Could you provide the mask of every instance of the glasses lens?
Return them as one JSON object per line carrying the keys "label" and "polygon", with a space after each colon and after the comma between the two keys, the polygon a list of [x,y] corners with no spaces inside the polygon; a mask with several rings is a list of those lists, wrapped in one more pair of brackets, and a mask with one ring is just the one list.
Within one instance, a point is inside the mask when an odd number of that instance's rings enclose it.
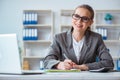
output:
{"label": "glasses lens", "polygon": [[78,14],[74,14],[72,15],[73,19],[78,20],[80,19],[80,16]]}
{"label": "glasses lens", "polygon": [[84,22],[88,22],[90,19],[87,17],[81,17],[81,20]]}
{"label": "glasses lens", "polygon": [[77,14],[73,14],[72,17],[73,19],[77,20],[81,19],[82,22],[88,22],[90,19],[89,18],[85,16],[81,17]]}

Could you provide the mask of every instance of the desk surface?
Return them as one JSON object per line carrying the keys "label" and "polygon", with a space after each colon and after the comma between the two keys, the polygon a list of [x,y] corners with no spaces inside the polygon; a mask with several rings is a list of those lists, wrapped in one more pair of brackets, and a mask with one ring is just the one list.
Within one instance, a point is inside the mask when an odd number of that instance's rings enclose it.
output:
{"label": "desk surface", "polygon": [[27,75],[29,74],[25,75],[14,75],[0,74],[0,80],[120,80],[120,72],[114,72],[102,73],[94,72],[83,71],[79,72],[63,72],[65,73],[61,72],[52,73],[38,74],[33,74]]}

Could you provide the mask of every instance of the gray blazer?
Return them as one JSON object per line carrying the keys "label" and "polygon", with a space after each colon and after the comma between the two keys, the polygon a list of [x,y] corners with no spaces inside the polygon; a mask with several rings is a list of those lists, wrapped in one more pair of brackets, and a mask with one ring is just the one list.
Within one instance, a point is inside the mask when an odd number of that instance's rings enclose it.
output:
{"label": "gray blazer", "polygon": [[[50,46],[49,49],[48,54],[45,58],[44,60],[44,64],[45,68],[50,69],[55,68],[54,66],[60,62],[60,61],[64,61],[65,59],[66,58],[62,55],[64,54],[70,59],[74,62],[79,65],[84,64],[86,64],[88,66],[89,70],[94,69],[96,69],[104,67],[112,67],[112,68],[114,67],[113,60],[111,56],[102,39],[101,35],[96,33],[89,30],[86,31],[85,36],[85,41],[84,41],[82,49],[80,53],[80,59],[78,63],[76,56],[75,55],[75,54],[73,46],[72,34],[72,30],[58,34],[56,34],[53,40],[53,42]],[[96,62],[96,58],[98,55],[99,60],[100,61]]]}

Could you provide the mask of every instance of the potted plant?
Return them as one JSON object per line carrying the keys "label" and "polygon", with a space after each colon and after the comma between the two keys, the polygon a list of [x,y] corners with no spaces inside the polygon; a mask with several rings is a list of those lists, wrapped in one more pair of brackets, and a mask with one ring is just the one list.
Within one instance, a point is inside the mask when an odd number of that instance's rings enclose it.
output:
{"label": "potted plant", "polygon": [[111,24],[112,22],[113,16],[109,13],[107,13],[104,18],[107,24]]}

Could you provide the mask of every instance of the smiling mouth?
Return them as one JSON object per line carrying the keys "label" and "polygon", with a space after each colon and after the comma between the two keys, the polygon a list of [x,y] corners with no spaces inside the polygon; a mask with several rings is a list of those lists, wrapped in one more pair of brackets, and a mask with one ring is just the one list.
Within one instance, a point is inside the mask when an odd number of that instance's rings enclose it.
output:
{"label": "smiling mouth", "polygon": [[84,26],[81,25],[77,25],[78,28],[82,28]]}

